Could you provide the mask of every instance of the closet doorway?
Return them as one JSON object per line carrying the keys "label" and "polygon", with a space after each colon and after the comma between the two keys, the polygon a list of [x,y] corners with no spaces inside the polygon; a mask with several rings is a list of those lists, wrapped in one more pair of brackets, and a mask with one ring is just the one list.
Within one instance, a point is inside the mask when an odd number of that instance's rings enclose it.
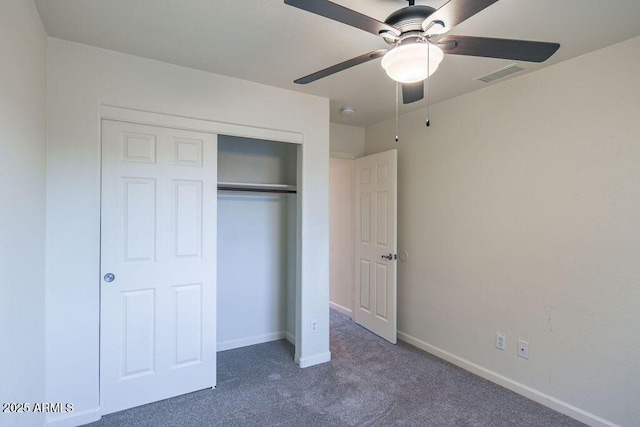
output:
{"label": "closet doorway", "polygon": [[218,141],[218,245],[217,303],[218,335],[217,350],[221,351],[285,338],[295,345],[295,293],[297,254],[297,172],[298,144],[293,144],[220,135]]}

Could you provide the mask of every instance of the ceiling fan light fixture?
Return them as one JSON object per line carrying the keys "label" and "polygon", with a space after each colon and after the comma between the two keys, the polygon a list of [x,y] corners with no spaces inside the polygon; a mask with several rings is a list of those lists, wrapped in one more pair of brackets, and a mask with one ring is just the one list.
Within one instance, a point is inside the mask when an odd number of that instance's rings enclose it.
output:
{"label": "ceiling fan light fixture", "polygon": [[433,43],[425,42],[414,42],[416,43],[403,44],[394,48],[384,55],[381,64],[388,76],[392,79],[401,83],[415,83],[426,79],[436,71],[444,55],[441,49]]}

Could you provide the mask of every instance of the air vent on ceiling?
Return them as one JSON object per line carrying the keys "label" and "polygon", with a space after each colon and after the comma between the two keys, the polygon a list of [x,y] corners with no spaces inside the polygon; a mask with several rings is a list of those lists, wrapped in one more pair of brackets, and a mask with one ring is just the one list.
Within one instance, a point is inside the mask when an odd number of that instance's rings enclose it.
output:
{"label": "air vent on ceiling", "polygon": [[513,64],[481,77],[475,79],[483,82],[488,83],[507,76],[524,70],[525,69],[515,64]]}

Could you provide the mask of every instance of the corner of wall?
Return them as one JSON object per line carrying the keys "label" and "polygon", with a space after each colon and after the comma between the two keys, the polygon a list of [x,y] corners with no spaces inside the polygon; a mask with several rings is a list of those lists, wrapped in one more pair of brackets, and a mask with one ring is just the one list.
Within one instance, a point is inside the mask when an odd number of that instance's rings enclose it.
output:
{"label": "corner of wall", "polygon": [[361,127],[352,126],[335,123],[330,123],[330,143],[331,157],[348,158],[355,158],[363,156],[365,151],[365,129]]}
{"label": "corner of wall", "polygon": [[4,62],[0,70],[0,110],[3,114],[0,125],[0,199],[3,206],[0,210],[0,226],[2,230],[2,244],[0,248],[0,334],[3,344],[0,354],[0,402],[27,403],[31,408],[22,412],[0,413],[0,424],[16,426],[39,426],[44,422],[44,414],[32,411],[32,405],[45,400],[45,272],[46,172],[46,58],[47,36],[35,5],[32,1],[8,0],[0,3],[0,55]]}

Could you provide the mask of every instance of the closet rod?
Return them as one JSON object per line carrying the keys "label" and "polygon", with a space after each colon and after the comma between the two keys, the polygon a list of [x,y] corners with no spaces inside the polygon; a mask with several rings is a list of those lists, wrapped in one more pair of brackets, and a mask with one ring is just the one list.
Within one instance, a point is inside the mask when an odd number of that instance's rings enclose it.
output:
{"label": "closet rod", "polygon": [[254,188],[240,187],[222,186],[218,185],[218,191],[223,191],[244,192],[273,193],[277,193],[296,194],[297,192],[296,190],[288,189],[266,188]]}
{"label": "closet rod", "polygon": [[218,181],[218,191],[234,191],[251,192],[274,193],[284,193],[293,194],[297,192],[297,189],[295,185],[279,184],[251,183],[229,182]]}

